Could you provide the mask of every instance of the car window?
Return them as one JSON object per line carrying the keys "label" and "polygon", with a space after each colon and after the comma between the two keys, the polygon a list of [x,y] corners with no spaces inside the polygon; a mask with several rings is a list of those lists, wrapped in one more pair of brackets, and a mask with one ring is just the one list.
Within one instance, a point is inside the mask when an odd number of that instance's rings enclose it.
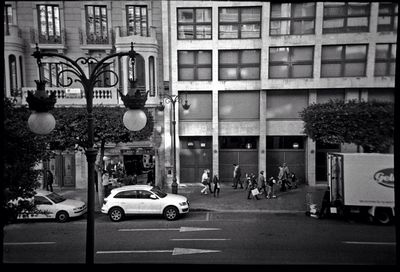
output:
{"label": "car window", "polygon": [[138,198],[138,194],[137,190],[128,190],[130,191],[125,191],[117,193],[114,197],[115,198],[126,198],[130,199],[134,198]]}
{"label": "car window", "polygon": [[150,197],[152,194],[151,192],[143,190],[140,190],[139,193],[140,198],[143,199],[150,199]]}
{"label": "car window", "polygon": [[42,204],[48,205],[52,205],[52,203],[46,198],[42,196],[34,196],[34,201],[35,205],[44,205]]}
{"label": "car window", "polygon": [[53,201],[54,203],[58,203],[62,202],[66,200],[66,198],[53,192],[53,193],[47,195],[47,197]]}
{"label": "car window", "polygon": [[168,195],[162,191],[161,190],[154,187],[149,191],[151,191],[157,195],[158,197],[163,198]]}

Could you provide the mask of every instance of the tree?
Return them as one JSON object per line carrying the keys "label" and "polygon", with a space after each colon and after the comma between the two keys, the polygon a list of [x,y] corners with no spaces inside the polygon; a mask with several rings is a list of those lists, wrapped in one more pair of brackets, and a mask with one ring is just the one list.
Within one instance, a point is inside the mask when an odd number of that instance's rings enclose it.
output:
{"label": "tree", "polygon": [[331,100],[326,103],[312,104],[299,113],[304,123],[304,133],[315,141],[320,141],[325,143],[336,144],[351,143],[362,146],[365,152],[386,152],[390,146],[394,144],[394,103],[374,101],[368,102],[353,100],[346,102],[339,100]]}
{"label": "tree", "polygon": [[34,207],[31,202],[27,200],[33,197],[35,189],[39,186],[38,179],[41,171],[34,168],[40,161],[49,157],[50,153],[47,147],[48,138],[45,136],[36,135],[29,130],[27,123],[30,114],[30,110],[26,107],[15,107],[9,98],[5,98],[3,104],[3,115],[4,119],[3,123],[4,127],[3,132],[3,152],[2,156],[4,164],[4,171],[2,180],[3,190],[2,207],[3,211],[2,214],[3,224],[6,224],[15,218],[22,209],[30,210]]}

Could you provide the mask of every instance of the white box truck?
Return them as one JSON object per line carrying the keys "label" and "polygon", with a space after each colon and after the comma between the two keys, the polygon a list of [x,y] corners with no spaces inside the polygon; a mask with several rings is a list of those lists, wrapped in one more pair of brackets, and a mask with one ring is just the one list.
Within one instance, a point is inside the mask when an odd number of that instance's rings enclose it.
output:
{"label": "white box truck", "polygon": [[327,153],[328,171],[328,179],[330,194],[330,213],[337,213],[341,214],[352,213],[365,213],[369,219],[382,224],[387,224],[391,222],[395,215],[394,184],[394,154],[369,153]]}

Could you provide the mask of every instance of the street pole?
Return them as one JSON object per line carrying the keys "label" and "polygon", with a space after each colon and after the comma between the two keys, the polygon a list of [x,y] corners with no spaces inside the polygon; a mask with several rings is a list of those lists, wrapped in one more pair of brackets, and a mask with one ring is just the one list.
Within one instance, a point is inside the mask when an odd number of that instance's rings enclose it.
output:
{"label": "street pole", "polygon": [[176,132],[175,134],[176,129],[175,110],[175,104],[177,100],[176,99],[172,99],[172,113],[173,119],[172,118],[173,131],[172,133],[173,135],[173,175],[172,188],[172,192],[173,194],[177,194],[178,192],[178,187],[176,175]]}

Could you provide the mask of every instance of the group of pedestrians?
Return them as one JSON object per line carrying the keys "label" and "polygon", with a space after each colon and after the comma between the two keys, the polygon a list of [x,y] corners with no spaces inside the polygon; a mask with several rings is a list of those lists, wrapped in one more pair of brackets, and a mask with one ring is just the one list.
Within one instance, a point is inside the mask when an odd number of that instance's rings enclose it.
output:
{"label": "group of pedestrians", "polygon": [[[208,191],[215,196],[213,197],[219,197],[220,189],[221,186],[220,183],[219,179],[218,174],[214,174],[214,175],[211,181],[211,174],[210,169],[204,169],[201,180],[203,187],[201,191],[201,194],[207,195],[208,194],[207,191]],[[214,188],[212,190],[212,186],[213,184]]]}

